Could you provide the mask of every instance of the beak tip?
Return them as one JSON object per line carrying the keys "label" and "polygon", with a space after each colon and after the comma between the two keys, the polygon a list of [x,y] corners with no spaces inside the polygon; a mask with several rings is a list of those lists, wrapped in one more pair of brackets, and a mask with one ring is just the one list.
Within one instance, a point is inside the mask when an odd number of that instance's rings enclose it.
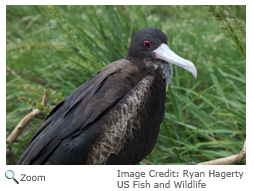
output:
{"label": "beak tip", "polygon": [[194,74],[193,72],[193,75],[196,81],[197,77],[197,73],[196,69]]}
{"label": "beak tip", "polygon": [[192,62],[189,61],[189,68],[187,69],[194,77],[196,81],[197,78],[197,70],[195,66]]}

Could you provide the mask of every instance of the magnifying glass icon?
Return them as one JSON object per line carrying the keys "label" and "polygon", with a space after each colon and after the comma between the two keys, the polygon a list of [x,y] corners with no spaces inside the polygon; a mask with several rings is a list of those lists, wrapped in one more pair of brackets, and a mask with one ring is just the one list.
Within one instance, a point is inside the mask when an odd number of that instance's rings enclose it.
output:
{"label": "magnifying glass icon", "polygon": [[11,170],[7,170],[5,174],[6,178],[9,179],[13,179],[18,185],[19,183],[14,177],[14,172]]}

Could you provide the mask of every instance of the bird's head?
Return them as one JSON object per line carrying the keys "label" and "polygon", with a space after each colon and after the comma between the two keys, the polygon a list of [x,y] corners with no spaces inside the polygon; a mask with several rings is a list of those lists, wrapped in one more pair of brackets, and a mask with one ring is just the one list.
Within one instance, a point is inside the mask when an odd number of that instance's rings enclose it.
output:
{"label": "bird's head", "polygon": [[127,56],[128,59],[138,60],[142,61],[149,60],[162,60],[170,65],[175,65],[185,69],[192,73],[196,80],[197,75],[197,71],[195,65],[191,62],[182,58],[176,54],[168,47],[167,42],[167,37],[160,29],[153,27],[148,27],[140,30],[134,35],[130,44]]}

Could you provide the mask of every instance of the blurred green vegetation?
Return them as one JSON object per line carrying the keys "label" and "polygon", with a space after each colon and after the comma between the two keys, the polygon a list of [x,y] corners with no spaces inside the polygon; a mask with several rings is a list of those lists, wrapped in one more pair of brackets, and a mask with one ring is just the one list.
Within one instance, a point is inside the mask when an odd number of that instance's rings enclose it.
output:
{"label": "blurred green vegetation", "polygon": [[[139,29],[149,26],[159,27],[168,37],[168,43],[172,50],[182,57],[192,61],[196,65],[198,73],[197,80],[194,80],[192,75],[180,68],[174,67],[174,73],[167,94],[167,98],[165,107],[166,111],[156,146],[152,152],[141,164],[184,164],[191,161],[200,162],[227,156],[238,153],[241,149],[245,139],[246,127],[246,63],[245,59],[246,39],[245,25],[246,21],[246,6],[240,6],[7,6],[7,65],[6,80],[7,100],[6,137],[22,118],[34,108],[39,107],[45,88],[49,93],[48,106],[53,106],[65,98],[100,69],[104,66],[114,61],[125,57],[131,38]],[[25,149],[26,145],[45,118],[46,114],[32,120],[15,143],[8,143],[12,148],[11,157],[18,159]],[[11,160],[7,159],[7,164],[14,164]]]}

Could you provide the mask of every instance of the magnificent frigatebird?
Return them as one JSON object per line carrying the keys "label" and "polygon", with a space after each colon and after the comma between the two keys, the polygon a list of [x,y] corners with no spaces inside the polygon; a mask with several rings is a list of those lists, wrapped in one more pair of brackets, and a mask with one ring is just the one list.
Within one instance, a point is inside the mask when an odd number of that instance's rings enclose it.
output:
{"label": "magnificent frigatebird", "polygon": [[53,109],[39,129],[35,134],[17,164],[29,165],[27,164],[45,164],[58,165],[71,164],[75,165],[82,164],[137,164],[151,152],[157,140],[159,129],[165,113],[164,107],[167,87],[168,87],[173,71],[172,65],[180,66],[193,74],[196,79],[197,73],[196,69],[192,62],[186,60],[176,55],[167,45],[167,37],[160,29],[152,27],[142,29],[135,34],[131,42],[126,58],[114,62],[103,68],[77,89],[68,97]]}

